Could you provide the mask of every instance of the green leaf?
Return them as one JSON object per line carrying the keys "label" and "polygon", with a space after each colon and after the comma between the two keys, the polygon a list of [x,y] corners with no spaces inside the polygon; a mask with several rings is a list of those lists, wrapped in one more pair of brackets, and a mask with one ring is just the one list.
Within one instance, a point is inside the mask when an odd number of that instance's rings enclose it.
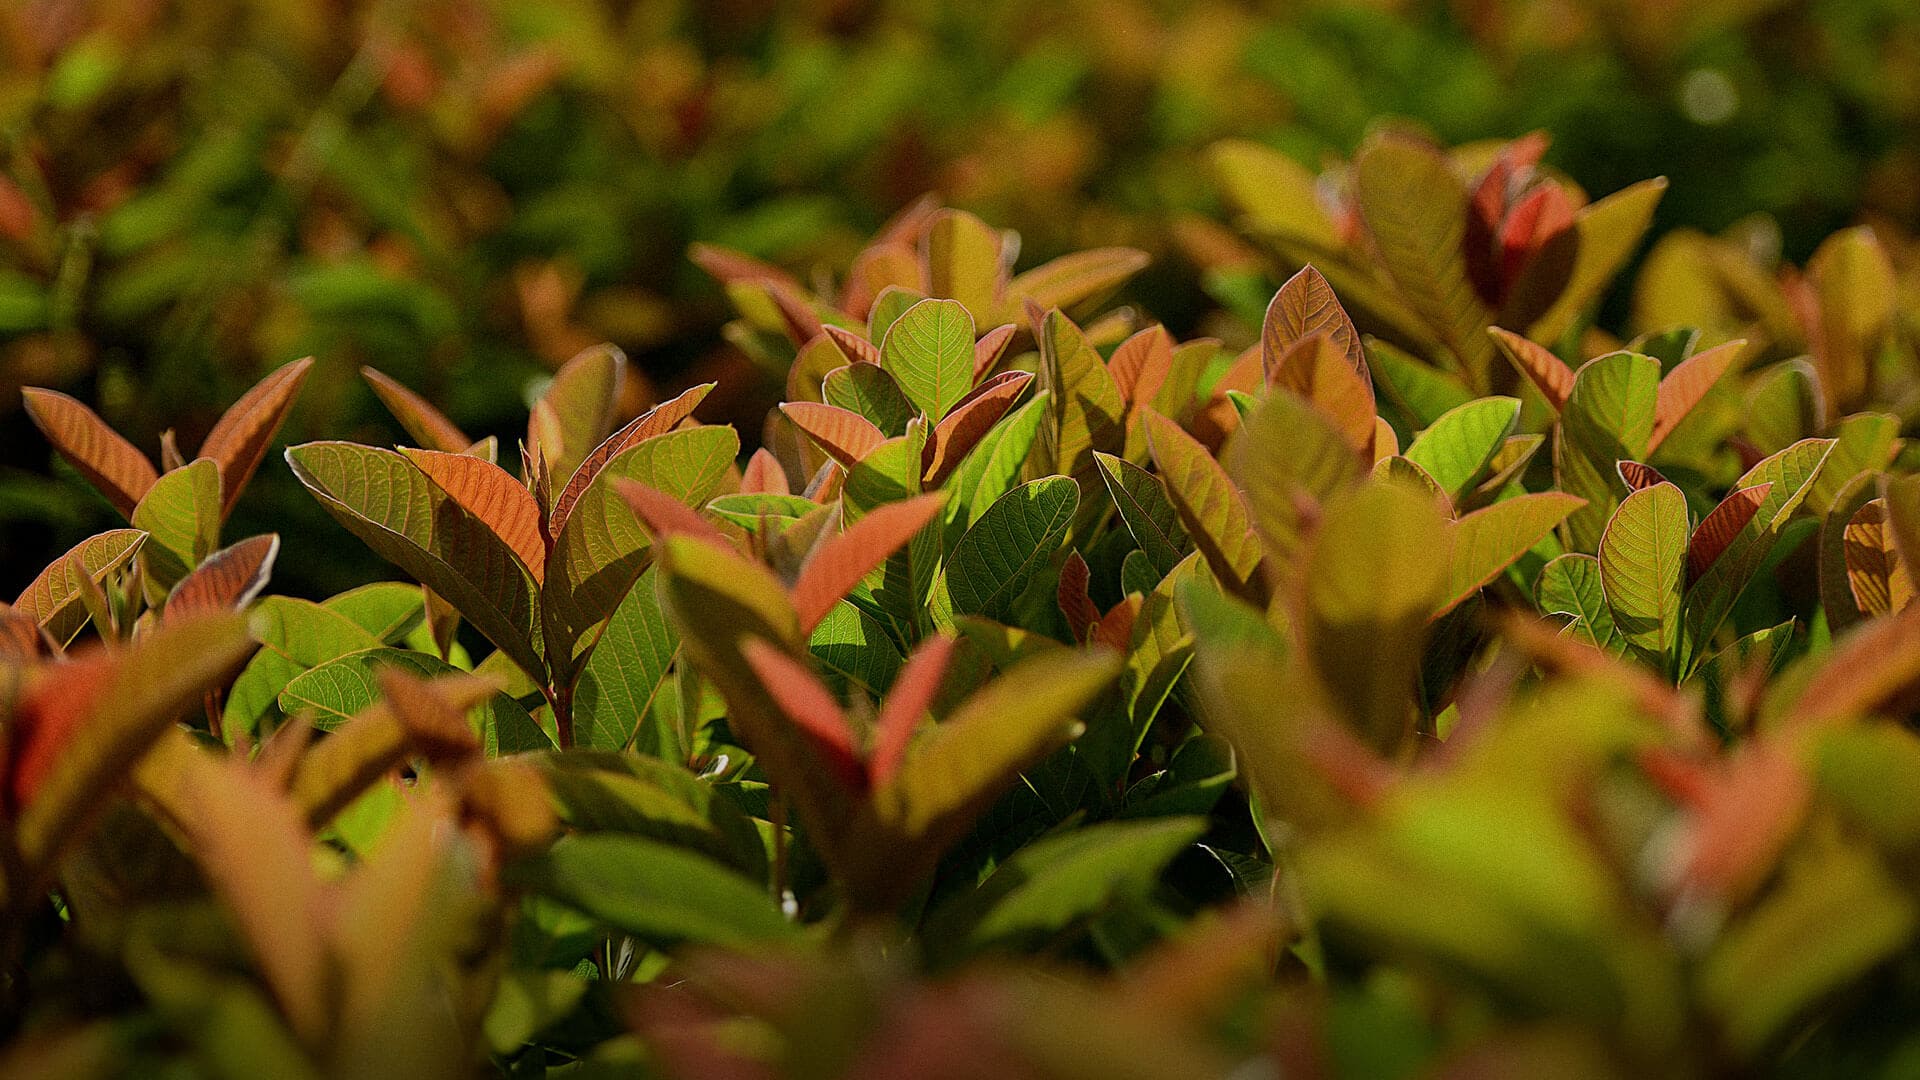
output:
{"label": "green leaf", "polygon": [[[289,682],[278,698],[281,711],[290,715],[303,709],[312,710],[316,729],[331,730],[382,699],[378,673],[384,667],[397,667],[427,679],[457,673],[457,669],[432,655],[406,650],[383,647],[347,654],[314,667]],[[468,715],[489,756],[552,748],[553,743],[525,709],[504,693],[492,693]]]}
{"label": "green leaf", "polygon": [[1450,410],[1418,435],[1403,455],[1423,468],[1435,481],[1454,503],[1458,503],[1473,486],[1500,448],[1519,417],[1520,402],[1517,398],[1493,397],[1476,400]]}
{"label": "green leaf", "polygon": [[1189,664],[1192,652],[1192,638],[1179,615],[1176,599],[1185,583],[1204,577],[1202,560],[1197,552],[1188,555],[1164,575],[1144,597],[1136,620],[1127,660],[1129,674],[1128,703],[1135,734],[1135,749]]}
{"label": "green leaf", "polygon": [[1218,579],[1232,591],[1249,597],[1255,593],[1255,576],[1263,556],[1262,546],[1253,532],[1249,509],[1222,466],[1205,447],[1170,419],[1148,409],[1139,414],[1148,434],[1149,449],[1166,491],[1186,531]]}
{"label": "green leaf", "polygon": [[1467,515],[1452,523],[1448,598],[1435,615],[1444,614],[1472,595],[1546,538],[1563,519],[1582,504],[1578,497],[1558,492],[1548,492],[1512,497]]}
{"label": "green leaf", "polygon": [[322,606],[347,618],[387,644],[395,644],[405,639],[425,618],[424,594],[419,585],[403,582],[374,582],[337,595],[323,602]]}
{"label": "green leaf", "polygon": [[1103,480],[1118,509],[1120,517],[1140,549],[1158,573],[1165,575],[1183,558],[1191,542],[1180,522],[1180,515],[1159,478],[1146,470],[1119,457],[1096,452],[1095,457]]}
{"label": "green leaf", "polygon": [[1400,429],[1405,433],[1428,427],[1447,411],[1476,399],[1456,375],[1422,362],[1393,345],[1377,339],[1366,339],[1364,343],[1383,416],[1390,407],[1398,416]]}
{"label": "green leaf", "polygon": [[1005,861],[976,889],[955,899],[931,916],[924,939],[935,946],[936,956],[954,960],[992,947],[1033,946],[1099,913],[1124,895],[1140,896],[1152,889],[1164,868],[1207,830],[1205,817],[1175,817],[1160,820],[1108,822],[1067,830],[1025,846]]}
{"label": "green leaf", "polygon": [[652,550],[649,536],[614,490],[615,479],[638,481],[663,492],[691,507],[701,506],[725,480],[738,452],[738,436],[730,426],[702,426],[651,437],[615,455],[584,489],[553,546],[540,602],[545,606],[549,661],[559,677],[578,663],[578,645],[595,625],[612,614],[637,578]]}
{"label": "green leaf", "polygon": [[835,605],[813,630],[808,641],[809,651],[834,673],[876,700],[891,684],[904,659],[893,639],[880,622],[852,603],[844,601]]}
{"label": "green leaf", "polygon": [[956,300],[928,299],[909,307],[890,327],[881,343],[881,367],[897,382],[902,393],[933,423],[938,423],[972,387],[974,324],[965,304]]}
{"label": "green leaf", "polygon": [[688,747],[677,738],[669,739],[656,731],[641,739],[641,728],[666,680],[679,646],[678,634],[662,612],[656,589],[657,568],[649,567],[622,598],[588,657],[575,684],[573,714],[578,746],[619,751],[633,745],[639,751],[671,758],[684,757]]}
{"label": "green leaf", "polygon": [[1240,487],[1255,524],[1276,561],[1285,566],[1301,546],[1312,510],[1365,477],[1362,461],[1340,435],[1309,405],[1291,394],[1268,394],[1234,437],[1224,456],[1227,470]]}
{"label": "green leaf", "polygon": [[767,855],[757,827],[728,797],[681,766],[644,755],[626,753],[573,751],[545,756],[540,767],[563,822],[579,832],[623,832],[702,852],[731,866],[754,880],[765,879]]}
{"label": "green leaf", "polygon": [[502,874],[507,883],[552,898],[577,909],[606,926],[659,946],[687,943],[740,947],[795,937],[796,932],[761,886],[701,855],[636,835],[591,834],[563,837],[541,856],[509,865]]}
{"label": "green leaf", "polygon": [[1015,484],[1037,438],[1048,409],[1048,398],[1042,393],[1002,418],[963,461],[942,487],[950,493],[945,513],[947,517],[946,546],[949,550],[982,515]]}
{"label": "green leaf", "polygon": [[822,386],[825,403],[857,413],[869,420],[887,437],[896,437],[904,433],[907,422],[923,410],[903,392],[898,382],[885,369],[870,363],[852,363],[828,373]]}
{"label": "green leaf", "polygon": [[15,609],[30,616],[58,643],[65,647],[85,625],[88,615],[83,600],[81,571],[98,583],[132,559],[147,540],[146,534],[137,529],[114,529],[83,540],[45,568],[22,592],[14,604]]}
{"label": "green leaf", "polygon": [[480,632],[533,678],[544,683],[547,669],[539,651],[535,584],[509,547],[483,522],[463,509],[399,453],[348,443],[317,442],[289,448],[285,453],[295,475],[336,519],[379,554],[446,599]]}
{"label": "green leaf", "polygon": [[1565,524],[1567,547],[1581,551],[1593,551],[1614,510],[1627,491],[1617,472],[1618,461],[1645,461],[1656,409],[1660,362],[1639,354],[1616,352],[1593,360],[1579,368],[1554,441],[1554,462],[1560,490],[1587,499],[1587,505],[1570,514]]}
{"label": "green leaf", "polygon": [[1043,468],[1076,479],[1091,513],[1092,497],[1098,490],[1094,452],[1123,453],[1126,439],[1126,410],[1117,384],[1098,352],[1087,343],[1082,330],[1056,309],[1047,313],[1036,330],[1040,352],[1037,376],[1038,389],[1048,395],[1048,413],[1040,433]]}
{"label": "green leaf", "polygon": [[934,589],[933,617],[937,625],[950,626],[955,615],[979,615],[1006,622],[1012,606],[1039,569],[1048,564],[1066,534],[1079,502],[1079,488],[1069,477],[1050,476],[1021,485],[1004,495],[970,528],[955,547]]}
{"label": "green leaf", "polygon": [[1663,482],[1630,494],[1615,512],[1600,541],[1598,555],[1603,589],[1615,624],[1624,640],[1664,674],[1670,674],[1680,643],[1683,588],[1685,584],[1688,514],[1685,495],[1671,482]]}
{"label": "green leaf", "polygon": [[[279,716],[278,697],[290,682],[311,668],[352,653],[380,647],[384,641],[336,610],[305,600],[279,596],[266,596],[254,607],[250,623],[251,635],[261,646],[228,691],[222,721],[223,733],[230,742],[237,733],[253,734],[259,731],[261,719]],[[420,597],[416,588],[409,587],[417,609]]]}
{"label": "green leaf", "polygon": [[160,477],[147,491],[131,515],[132,524],[150,535],[140,554],[150,576],[157,585],[169,589],[217,548],[222,514],[221,480],[218,466],[210,458],[202,458]]}
{"label": "green leaf", "polygon": [[1603,590],[1600,563],[1596,556],[1574,553],[1559,556],[1547,563],[1535,584],[1535,601],[1542,614],[1563,614],[1575,617],[1581,639],[1617,655],[1626,646],[1618,634]]}
{"label": "green leaf", "polygon": [[[571,359],[553,376],[535,409],[535,420],[530,426],[528,447],[543,459],[553,483],[564,486],[585,459],[610,433],[614,409],[619,400],[627,362],[623,352],[610,344],[592,346]],[[548,424],[540,423],[540,417],[551,417]]]}

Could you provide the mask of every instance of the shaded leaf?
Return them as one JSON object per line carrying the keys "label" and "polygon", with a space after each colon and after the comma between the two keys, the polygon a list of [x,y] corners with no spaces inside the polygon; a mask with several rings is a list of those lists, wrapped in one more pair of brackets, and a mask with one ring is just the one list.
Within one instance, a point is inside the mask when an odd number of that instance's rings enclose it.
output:
{"label": "shaded leaf", "polygon": [[253,475],[290,410],[314,362],[309,356],[290,363],[269,374],[229,407],[201,445],[199,456],[214,459],[219,466],[223,487],[222,515],[230,513],[240,494]]}
{"label": "shaded leaf", "polygon": [[152,463],[88,407],[65,393],[30,387],[22,390],[24,406],[30,418],[65,459],[122,514],[130,517],[138,504],[159,477]]}

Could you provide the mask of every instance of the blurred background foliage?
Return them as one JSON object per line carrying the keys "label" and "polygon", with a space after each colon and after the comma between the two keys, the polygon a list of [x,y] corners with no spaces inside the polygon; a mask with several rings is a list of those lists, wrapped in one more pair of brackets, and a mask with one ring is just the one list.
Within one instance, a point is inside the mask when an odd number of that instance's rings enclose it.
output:
{"label": "blurred background foliage", "polygon": [[[1827,233],[1859,219],[1910,232],[1920,201],[1920,79],[1920,12],[1909,0],[1477,0],[1347,3],[851,0],[17,0],[0,6],[0,508],[8,590],[68,544],[113,522],[110,509],[62,470],[19,410],[20,385],[56,386],[84,399],[150,453],[167,427],[192,448],[233,398],[264,372],[303,354],[319,359],[287,441],[326,435],[382,443],[395,438],[356,371],[371,364],[426,394],[470,432],[507,439],[547,373],[584,345],[612,340],[637,361],[627,411],[699,378],[722,380],[702,416],[739,422],[749,437],[778,387],[723,342],[724,293],[684,257],[690,242],[718,243],[800,270],[843,263],[886,217],[927,191],[1021,233],[1023,266],[1074,249],[1124,243],[1155,255],[1125,296],[1182,334],[1208,326],[1212,307],[1181,223],[1227,217],[1205,150],[1221,138],[1253,138],[1316,170],[1341,160],[1382,115],[1411,118],[1449,145],[1546,129],[1554,139],[1546,161],[1597,196],[1659,172],[1673,179],[1653,234],[1684,226],[1737,235],[1767,258],[1803,261]],[[326,594],[381,572],[366,554],[341,551],[282,469],[266,469],[234,529],[288,534],[286,592]],[[1626,296],[1613,296],[1601,321],[1625,321]]]}

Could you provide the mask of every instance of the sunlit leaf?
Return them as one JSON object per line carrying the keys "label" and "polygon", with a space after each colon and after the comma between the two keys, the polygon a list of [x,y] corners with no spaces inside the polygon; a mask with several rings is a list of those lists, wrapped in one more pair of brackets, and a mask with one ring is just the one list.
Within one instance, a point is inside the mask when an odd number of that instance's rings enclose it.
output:
{"label": "sunlit leaf", "polygon": [[64,393],[36,388],[23,389],[23,403],[30,418],[65,459],[122,514],[130,517],[138,504],[159,477],[152,463],[130,443],[113,430],[88,407]]}
{"label": "sunlit leaf", "polygon": [[1664,483],[1630,494],[1616,510],[1603,535],[1598,550],[1603,588],[1615,623],[1625,641],[1664,669],[1670,666],[1679,644],[1682,596],[1685,585],[1688,521],[1685,497],[1675,485]]}
{"label": "sunlit leaf", "polygon": [[114,529],[83,540],[48,566],[28,584],[14,603],[15,609],[33,618],[58,644],[65,645],[85,626],[87,615],[82,599],[80,576],[82,572],[99,582],[129,562],[147,540],[146,534],[138,529]]}
{"label": "sunlit leaf", "polygon": [[362,367],[361,373],[384,405],[408,433],[423,447],[447,453],[460,453],[473,444],[472,440],[430,403],[392,378],[370,367]]}
{"label": "sunlit leaf", "polygon": [[160,586],[170,588],[217,548],[221,521],[221,478],[216,462],[203,457],[158,479],[133,511],[132,524],[150,534],[141,556],[151,579]]}
{"label": "sunlit leaf", "polygon": [[280,548],[279,534],[266,534],[249,538],[211,555],[174,587],[165,604],[165,618],[171,620],[201,613],[242,609],[265,587]]}
{"label": "sunlit leaf", "polygon": [[229,407],[201,445],[199,456],[214,459],[219,466],[223,488],[223,517],[231,511],[240,494],[253,475],[290,410],[314,362],[310,356],[283,366],[267,376]]}

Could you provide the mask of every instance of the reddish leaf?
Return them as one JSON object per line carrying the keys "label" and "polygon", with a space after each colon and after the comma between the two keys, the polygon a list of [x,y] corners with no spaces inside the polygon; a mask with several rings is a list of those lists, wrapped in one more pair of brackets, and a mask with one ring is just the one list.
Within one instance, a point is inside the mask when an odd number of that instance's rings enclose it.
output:
{"label": "reddish leaf", "polygon": [[1269,383],[1274,381],[1275,369],[1284,355],[1298,343],[1316,335],[1327,335],[1351,368],[1366,380],[1371,399],[1371,385],[1367,361],[1358,332],[1330,285],[1317,269],[1309,264],[1287,281],[1270,301],[1263,323],[1261,339],[1262,365]]}
{"label": "reddish leaf", "polygon": [[963,397],[936,427],[926,445],[923,478],[928,485],[937,487],[965,456],[992,428],[1022,394],[1034,376],[1030,372],[1009,371],[993,377]]}
{"label": "reddish leaf", "polygon": [[1771,482],[1736,490],[1729,494],[1695,529],[1688,546],[1688,582],[1696,581],[1705,574],[1750,521],[1771,491]]}
{"label": "reddish leaf", "polygon": [[1163,326],[1155,325],[1133,335],[1116,348],[1107,364],[1121,393],[1122,398],[1130,407],[1151,404],[1171,370],[1173,358],[1173,340]]}
{"label": "reddish leaf", "polygon": [[851,362],[877,364],[881,361],[879,347],[862,335],[844,327],[829,325],[823,327],[823,332],[841,351]]}
{"label": "reddish leaf", "polygon": [[927,289],[925,267],[911,242],[876,242],[863,250],[856,256],[849,272],[840,304],[842,312],[852,317],[864,320],[868,315],[876,298],[888,287],[900,288],[923,294]]}
{"label": "reddish leaf", "polygon": [[230,512],[240,493],[251,478],[289,412],[314,361],[310,356],[290,363],[269,374],[228,408],[201,446],[199,456],[213,458],[219,466],[223,485],[223,517]]}
{"label": "reddish leaf", "polygon": [[1503,299],[1536,253],[1557,236],[1573,226],[1576,209],[1570,196],[1559,184],[1548,182],[1535,187],[1509,212],[1500,232],[1500,286]]}
{"label": "reddish leaf", "polygon": [[1574,385],[1575,371],[1548,349],[1524,337],[1499,327],[1489,327],[1489,332],[1508,360],[1532,381],[1550,405],[1557,411],[1563,407]]}
{"label": "reddish leaf", "polygon": [[1091,629],[1099,621],[1101,613],[1089,595],[1090,570],[1080,552],[1070,553],[1060,573],[1056,593],[1058,605],[1067,621],[1073,641],[1078,644],[1086,644]]}
{"label": "reddish leaf", "polygon": [[1662,379],[1658,387],[1656,413],[1648,446],[1649,454],[1658,447],[1674,428],[1729,370],[1746,345],[1745,340],[1735,340],[1698,353],[1679,364]]}
{"label": "reddish leaf", "polygon": [[615,432],[587,455],[580,466],[566,482],[552,507],[547,525],[549,536],[558,538],[573,507],[591,482],[611,459],[623,451],[648,439],[669,432],[690,416],[717,384],[710,382],[692,387],[671,400],[659,404]]}
{"label": "reddish leaf", "polygon": [[175,586],[164,607],[164,617],[169,620],[209,611],[237,610],[245,607],[265,587],[280,546],[279,534],[266,534],[249,538],[210,555]]}
{"label": "reddish leaf", "polygon": [[27,413],[56,449],[125,516],[130,517],[140,500],[159,478],[152,463],[84,404],[67,395],[51,390],[27,387],[22,392]]}
{"label": "reddish leaf", "polygon": [[7,729],[4,799],[9,816],[16,816],[21,808],[31,803],[56,765],[65,747],[72,742],[96,704],[117,664],[115,656],[95,647],[58,665],[46,666],[15,705]]}
{"label": "reddish leaf", "polygon": [[848,529],[820,545],[804,565],[790,592],[802,633],[809,633],[843,596],[937,516],[946,499],[943,493],[934,493],[882,505],[864,515]]}
{"label": "reddish leaf", "polygon": [[543,582],[548,547],[541,533],[539,508],[527,488],[502,469],[476,456],[407,448],[405,456],[456,503],[490,529],[517,556],[536,582]]}
{"label": "reddish leaf", "polygon": [[614,478],[613,486],[639,519],[656,538],[675,535],[688,535],[729,550],[733,547],[723,534],[697,512],[675,497],[643,483],[625,478]]}
{"label": "reddish leaf", "polygon": [[841,707],[811,671],[775,646],[759,638],[750,638],[741,645],[741,653],[779,709],[813,740],[844,788],[864,792],[868,785],[868,769],[857,753],[850,726]]}
{"label": "reddish leaf", "polygon": [[868,772],[874,787],[885,785],[895,774],[903,760],[920,719],[931,708],[954,653],[957,639],[936,635],[926,639],[901,668],[880,710]]}
{"label": "reddish leaf", "polygon": [[1136,592],[1126,597],[1107,612],[1094,627],[1091,637],[1093,643],[1105,645],[1123,654],[1130,651],[1136,622],[1143,605],[1143,598]]}
{"label": "reddish leaf", "polygon": [[705,243],[696,243],[689,248],[688,256],[691,261],[719,281],[730,284],[735,283],[780,284],[797,288],[799,283],[783,270],[734,250]]}
{"label": "reddish leaf", "polygon": [[1315,333],[1292,343],[1265,371],[1269,384],[1295,393],[1315,407],[1357,452],[1371,456],[1378,416],[1373,391],[1366,377],[1349,366],[1335,339],[1325,333]]}
{"label": "reddish leaf", "polygon": [[1643,463],[1632,461],[1619,461],[1617,465],[1617,472],[1631,493],[1668,481],[1659,471]]}
{"label": "reddish leaf", "polygon": [[786,473],[775,456],[763,446],[751,456],[742,474],[740,492],[754,494],[791,494],[791,489]]}
{"label": "reddish leaf", "polygon": [[810,402],[786,402],[779,409],[816,444],[842,466],[850,468],[885,441],[885,434],[870,421],[857,413],[834,406]]}
{"label": "reddish leaf", "polygon": [[1749,744],[1733,755],[1724,772],[1706,786],[1701,803],[1673,864],[1674,886],[1686,892],[1704,893],[1725,904],[1738,904],[1771,874],[1780,855],[1803,819],[1811,794],[1809,778],[1794,757],[1766,745]]}
{"label": "reddish leaf", "polygon": [[475,443],[437,409],[420,396],[386,375],[371,367],[362,367],[361,372],[383,404],[413,438],[426,448],[449,453],[458,453]]}
{"label": "reddish leaf", "polygon": [[1000,359],[1018,330],[1014,324],[1005,324],[987,331],[976,341],[973,377],[976,384],[986,377]]}

